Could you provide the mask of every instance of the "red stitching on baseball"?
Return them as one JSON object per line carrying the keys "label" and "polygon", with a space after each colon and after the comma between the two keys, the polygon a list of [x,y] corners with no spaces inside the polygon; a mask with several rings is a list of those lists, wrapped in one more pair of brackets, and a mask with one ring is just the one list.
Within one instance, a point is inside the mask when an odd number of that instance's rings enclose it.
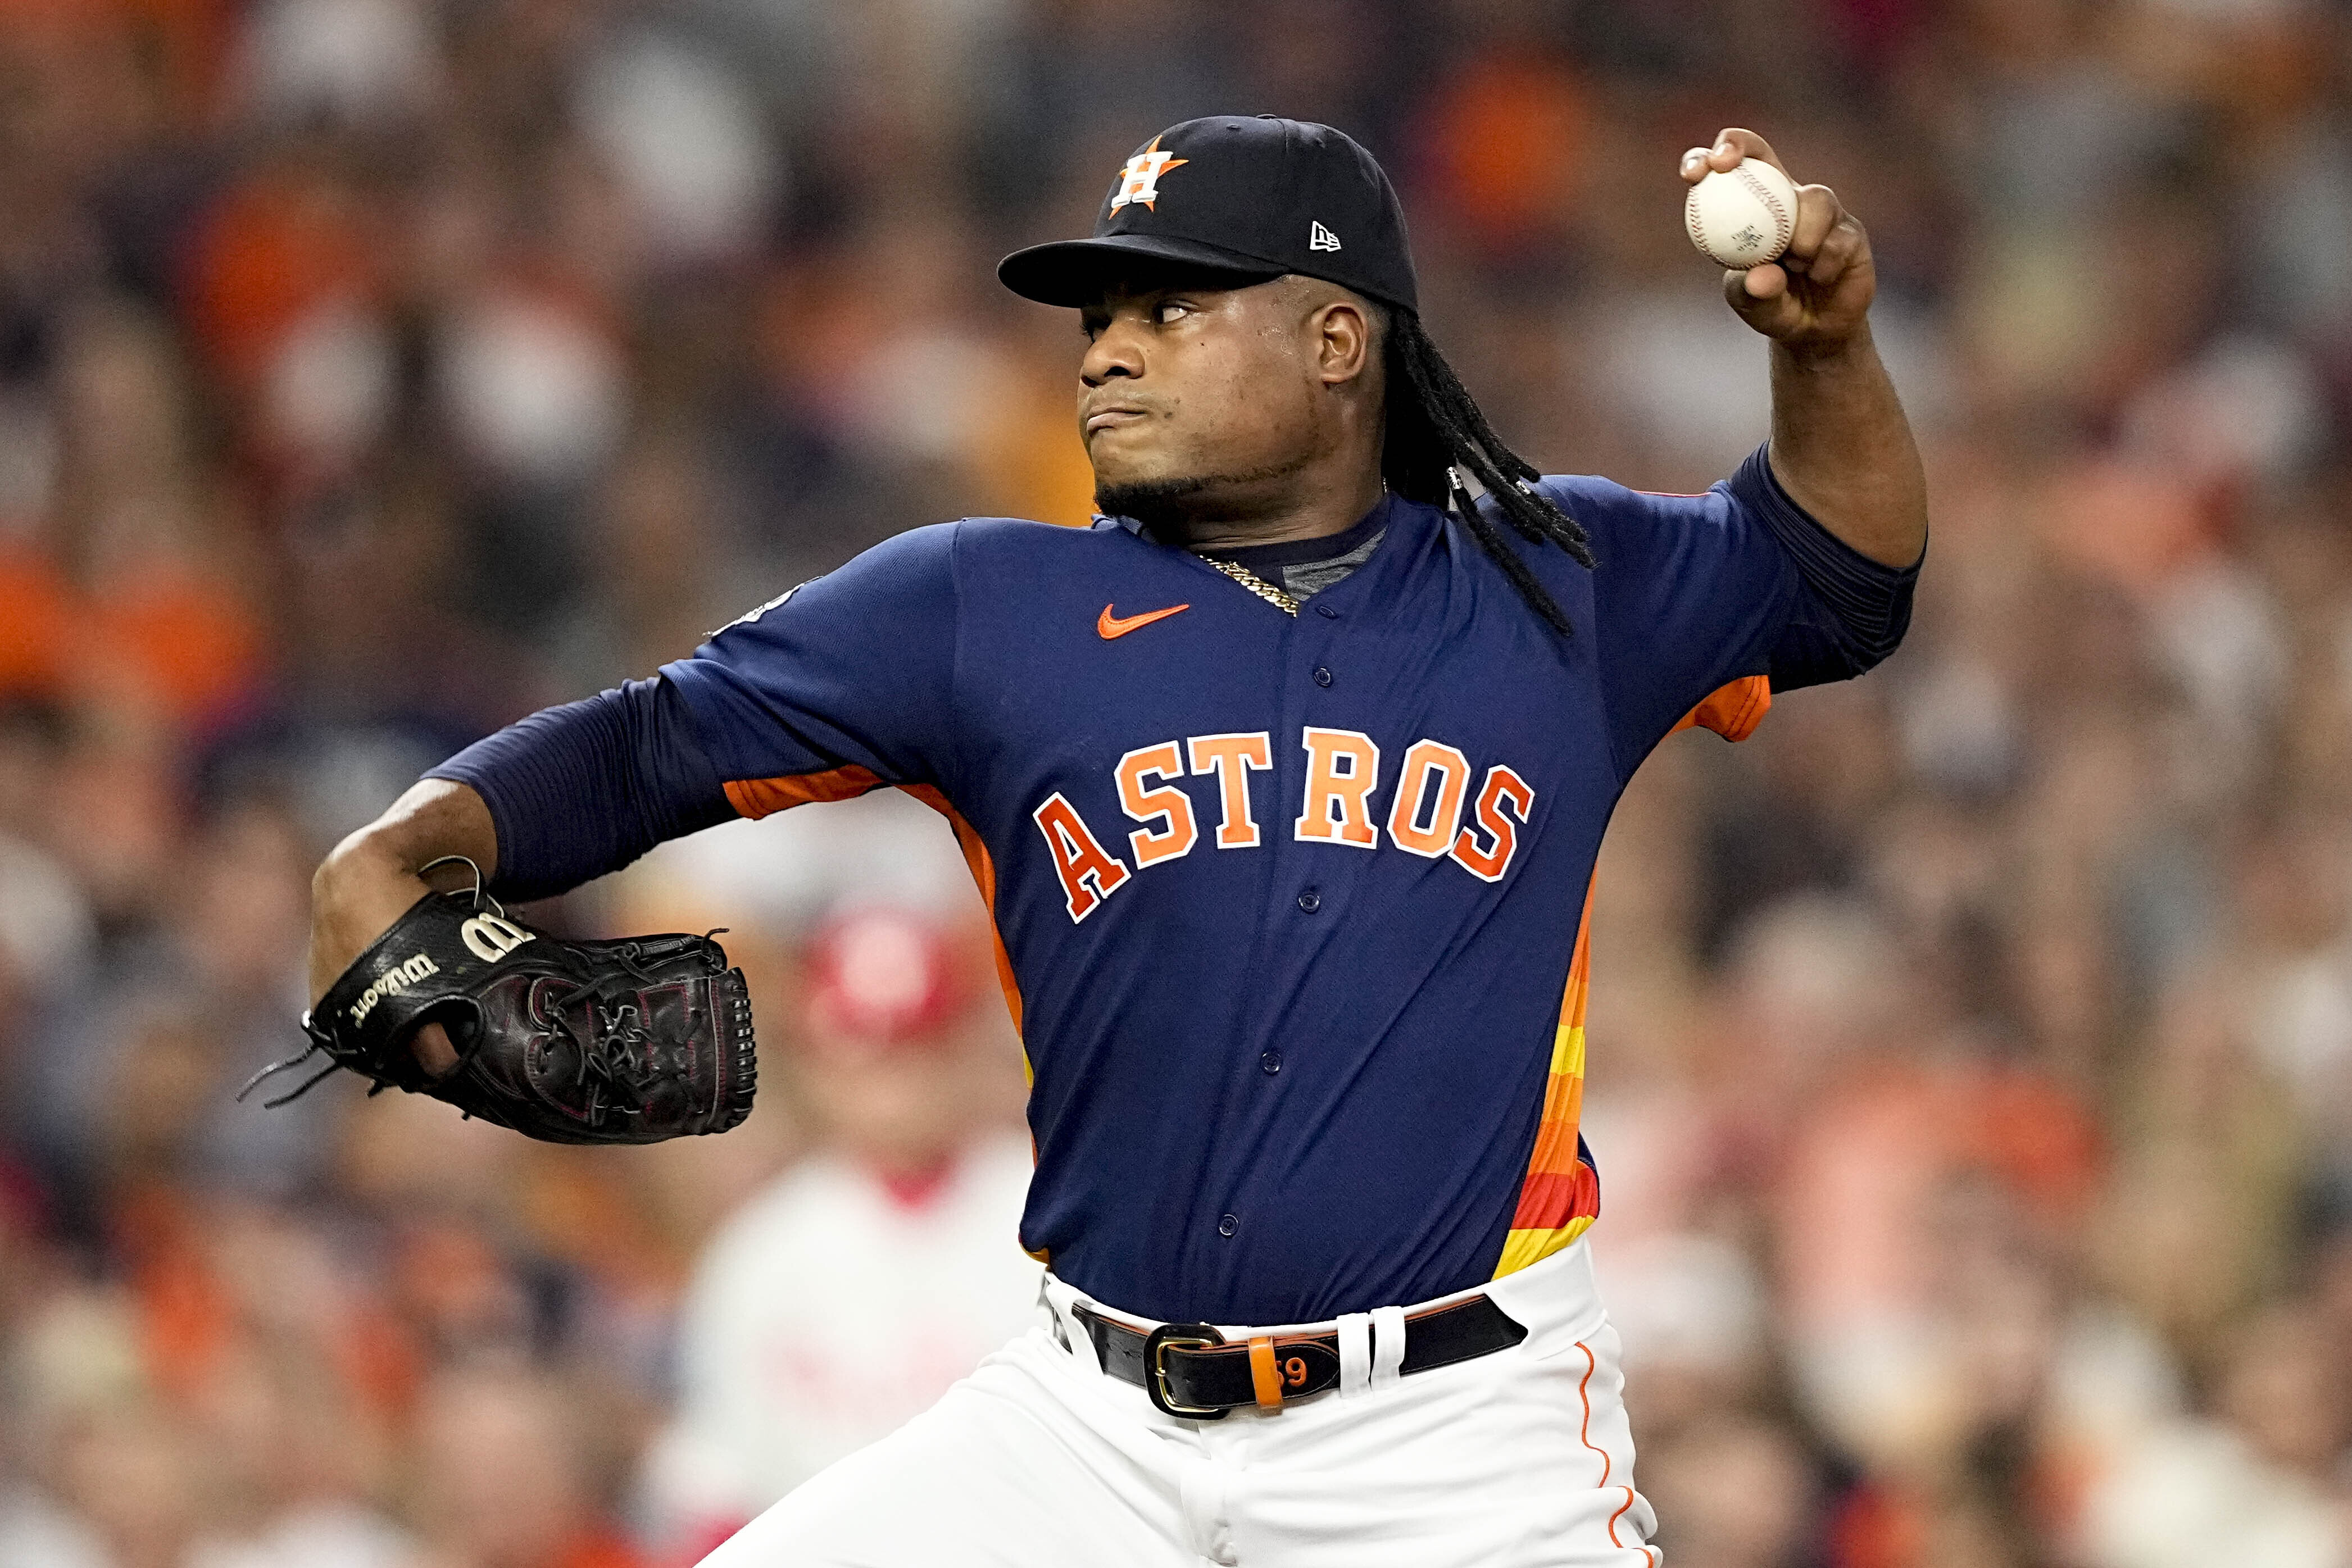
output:
{"label": "red stitching on baseball", "polygon": [[1786,209],[1775,192],[1766,185],[1744,162],[1731,172],[1743,178],[1744,183],[1774,216],[1775,225],[1776,250],[1784,250],[1792,238],[1793,214]]}

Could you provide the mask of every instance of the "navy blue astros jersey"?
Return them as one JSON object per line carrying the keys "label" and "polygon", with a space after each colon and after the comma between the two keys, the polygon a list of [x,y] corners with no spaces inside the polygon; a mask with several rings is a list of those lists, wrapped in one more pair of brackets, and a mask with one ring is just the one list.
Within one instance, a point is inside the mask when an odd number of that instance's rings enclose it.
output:
{"label": "navy blue astros jersey", "polygon": [[[1454,517],[1391,496],[1370,559],[1289,615],[1194,556],[1117,518],[1082,529],[975,518],[907,532],[751,613],[663,673],[662,748],[695,754],[670,790],[718,790],[744,817],[896,786],[936,807],[954,829],[995,923],[1004,989],[1034,1079],[1028,1111],[1038,1157],[1020,1239],[1066,1281],[1109,1306],[1160,1319],[1272,1325],[1424,1300],[1524,1267],[1573,1241],[1598,1213],[1598,1182],[1577,1130],[1584,1063],[1585,934],[1594,862],[1613,802],[1654,744],[1689,721],[1742,737],[1780,689],[1856,674],[1890,650],[1907,619],[1912,573],[1880,568],[1833,539],[1780,491],[1761,455],[1703,497],[1659,497],[1580,476],[1541,483],[1591,534],[1597,570],[1549,549],[1522,552],[1575,625],[1566,638],[1548,629]],[[495,769],[459,759],[439,772],[483,789],[506,846],[515,809]]]}

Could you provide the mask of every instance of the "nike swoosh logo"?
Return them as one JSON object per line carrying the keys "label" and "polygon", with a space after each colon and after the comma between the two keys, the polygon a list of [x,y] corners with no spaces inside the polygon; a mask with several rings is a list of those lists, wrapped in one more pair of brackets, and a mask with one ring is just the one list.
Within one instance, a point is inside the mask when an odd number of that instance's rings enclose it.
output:
{"label": "nike swoosh logo", "polygon": [[1097,621],[1097,632],[1104,640],[1116,639],[1146,625],[1189,609],[1189,602],[1123,618],[1114,616],[1112,604],[1106,604]]}

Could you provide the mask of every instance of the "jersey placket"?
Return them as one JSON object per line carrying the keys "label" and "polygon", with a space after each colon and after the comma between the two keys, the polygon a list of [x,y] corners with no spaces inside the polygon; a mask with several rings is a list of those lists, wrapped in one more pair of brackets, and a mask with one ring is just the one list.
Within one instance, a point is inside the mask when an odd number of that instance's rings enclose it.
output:
{"label": "jersey placket", "polygon": [[[1303,741],[1310,731],[1330,728],[1335,721],[1334,699],[1346,690],[1343,629],[1351,618],[1346,590],[1366,587],[1386,546],[1351,577],[1307,599],[1293,618],[1263,600],[1244,607],[1283,617],[1276,658],[1280,675],[1270,728],[1274,765],[1260,816],[1268,862],[1241,994],[1263,999],[1247,1038],[1234,1042],[1230,1091],[1247,1106],[1243,1120],[1260,1126],[1280,1114],[1286,1089],[1317,1066],[1313,1032],[1283,1028],[1304,956],[1330,939],[1348,904],[1344,885],[1355,880],[1330,858],[1352,852],[1342,844],[1300,838],[1313,757]],[[1246,1233],[1261,1194],[1228,1190],[1201,1210],[1219,1244],[1234,1241]],[[1249,593],[1240,583],[1223,581],[1226,592]]]}

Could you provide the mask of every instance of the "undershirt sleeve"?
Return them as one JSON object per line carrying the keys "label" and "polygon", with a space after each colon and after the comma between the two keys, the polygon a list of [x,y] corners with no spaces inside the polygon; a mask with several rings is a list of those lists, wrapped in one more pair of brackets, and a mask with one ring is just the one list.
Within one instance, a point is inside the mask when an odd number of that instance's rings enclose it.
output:
{"label": "undershirt sleeve", "polygon": [[1730,493],[1764,523],[1791,560],[1805,589],[1770,652],[1769,672],[1774,690],[1783,691],[1849,678],[1870,669],[1893,652],[1908,630],[1922,559],[1903,569],[1885,566],[1840,539],[1790,497],[1771,471],[1766,446],[1756,449],[1727,484]]}
{"label": "undershirt sleeve", "polygon": [[480,740],[425,775],[466,784],[481,796],[489,810],[499,851],[491,891],[518,901],[555,895],[631,862],[659,842],[709,827],[735,815],[718,774],[698,743],[684,699],[671,680],[634,681],[583,700],[544,710]]}

